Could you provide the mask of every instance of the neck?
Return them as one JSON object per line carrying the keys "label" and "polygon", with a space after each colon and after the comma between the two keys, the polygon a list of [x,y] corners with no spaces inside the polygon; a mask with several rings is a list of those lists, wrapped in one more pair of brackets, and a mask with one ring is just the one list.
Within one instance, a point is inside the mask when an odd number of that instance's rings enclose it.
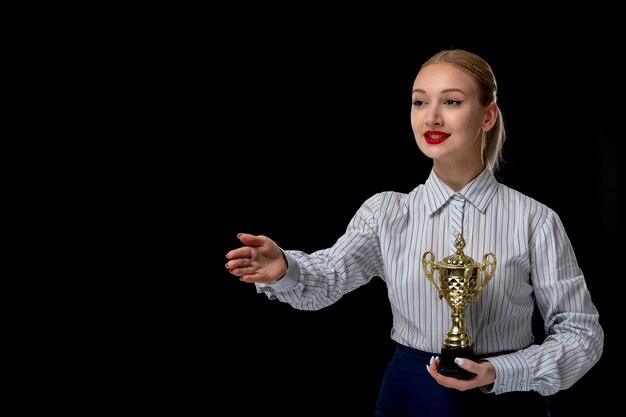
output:
{"label": "neck", "polygon": [[482,162],[478,164],[474,163],[469,164],[465,164],[457,162],[452,164],[439,161],[435,161],[433,165],[434,170],[438,177],[447,185],[456,192],[460,191],[464,187],[478,176],[485,168]]}

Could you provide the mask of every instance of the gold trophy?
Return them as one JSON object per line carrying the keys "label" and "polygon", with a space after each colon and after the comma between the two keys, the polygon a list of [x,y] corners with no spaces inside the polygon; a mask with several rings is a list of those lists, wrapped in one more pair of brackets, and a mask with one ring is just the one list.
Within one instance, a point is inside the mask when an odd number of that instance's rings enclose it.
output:
{"label": "gold trophy", "polygon": [[[443,375],[464,379],[472,378],[475,374],[459,367],[454,361],[456,357],[474,359],[472,344],[470,337],[464,326],[464,310],[472,300],[475,300],[494,275],[496,266],[496,256],[490,252],[485,254],[483,258],[484,262],[482,266],[475,262],[471,257],[464,255],[465,241],[461,233],[455,239],[456,252],[437,263],[434,260],[436,255],[431,251],[426,251],[421,258],[423,270],[431,284],[438,290],[439,298],[444,298],[452,309],[451,318],[451,326],[443,342],[438,371]],[[436,269],[439,274],[439,286],[435,281],[433,276]],[[478,286],[478,279],[481,271],[483,275],[482,283]]]}

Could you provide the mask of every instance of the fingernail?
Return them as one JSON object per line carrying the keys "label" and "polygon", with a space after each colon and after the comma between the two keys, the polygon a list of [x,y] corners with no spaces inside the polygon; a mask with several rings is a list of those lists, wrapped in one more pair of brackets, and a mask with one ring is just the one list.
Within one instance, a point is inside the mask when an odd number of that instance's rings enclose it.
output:
{"label": "fingernail", "polygon": [[430,374],[430,370],[429,365],[426,365],[427,372]]}
{"label": "fingernail", "polygon": [[228,260],[229,258],[229,254],[226,254],[225,258],[226,257]]}
{"label": "fingernail", "polygon": [[463,365],[464,361],[462,358],[455,358],[454,361],[457,365]]}
{"label": "fingernail", "polygon": [[429,363],[429,365],[432,365],[435,360],[434,356],[431,356]]}
{"label": "fingernail", "polygon": [[230,269],[228,265],[228,263],[226,263],[225,266],[227,269]]}
{"label": "fingernail", "polygon": [[238,239],[242,234],[243,233],[238,233],[237,236]]}

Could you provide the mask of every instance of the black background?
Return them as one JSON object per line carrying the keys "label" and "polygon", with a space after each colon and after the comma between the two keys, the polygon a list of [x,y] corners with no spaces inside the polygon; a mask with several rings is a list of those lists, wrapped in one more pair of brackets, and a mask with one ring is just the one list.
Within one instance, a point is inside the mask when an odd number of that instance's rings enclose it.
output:
{"label": "black background", "polygon": [[574,386],[554,397],[563,416],[582,407],[616,401],[606,376],[620,366],[616,346],[619,292],[611,260],[622,251],[617,239],[621,232],[618,135],[623,138],[612,112],[622,107],[613,53],[618,45],[611,26],[589,28],[585,19],[556,31],[551,21],[535,21],[515,30],[505,22],[489,23],[480,19],[452,24],[439,17],[417,15],[381,16],[365,19],[355,16],[335,18],[333,14],[241,22],[230,16],[219,29],[192,31],[203,40],[194,40],[181,49],[179,75],[188,100],[184,103],[176,165],[180,181],[175,187],[180,204],[180,227],[187,235],[180,247],[189,247],[185,262],[199,264],[191,270],[183,266],[175,277],[189,286],[170,298],[177,311],[167,321],[173,347],[164,386],[173,390],[155,403],[170,399],[181,407],[192,407],[211,414],[224,409],[227,415],[267,414],[275,416],[372,415],[379,384],[393,348],[389,337],[391,318],[384,285],[378,278],[327,308],[316,312],[298,311],[256,293],[253,285],[240,282],[224,269],[226,251],[238,247],[237,232],[268,235],[286,249],[312,251],[333,245],[363,200],[384,189],[407,192],[425,180],[432,165],[417,149],[410,127],[410,89],[420,63],[441,49],[464,48],[479,54],[491,64],[499,84],[499,102],[509,134],[499,180],[555,209],[565,224],[606,331],[605,350],[601,361]]}

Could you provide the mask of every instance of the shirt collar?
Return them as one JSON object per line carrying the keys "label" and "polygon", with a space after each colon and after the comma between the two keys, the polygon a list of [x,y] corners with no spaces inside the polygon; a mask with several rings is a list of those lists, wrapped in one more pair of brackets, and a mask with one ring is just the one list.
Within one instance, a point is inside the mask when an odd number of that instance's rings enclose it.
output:
{"label": "shirt collar", "polygon": [[484,213],[489,203],[497,191],[498,183],[491,171],[485,168],[476,178],[466,185],[463,189],[456,193],[449,187],[438,177],[433,168],[425,183],[426,191],[426,201],[428,212],[431,215],[442,207],[456,194],[460,194],[480,211]]}

